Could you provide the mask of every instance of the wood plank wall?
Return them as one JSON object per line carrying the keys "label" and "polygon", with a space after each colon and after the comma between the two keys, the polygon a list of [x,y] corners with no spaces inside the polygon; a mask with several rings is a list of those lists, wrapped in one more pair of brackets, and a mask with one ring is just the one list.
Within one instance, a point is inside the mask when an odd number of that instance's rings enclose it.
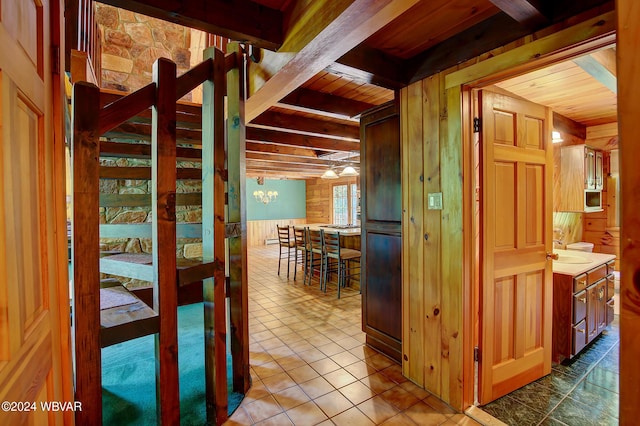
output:
{"label": "wood plank wall", "polygon": [[263,220],[247,221],[247,242],[248,246],[257,246],[264,245],[267,238],[273,238],[277,239],[277,234],[276,225],[283,226],[287,225],[291,226],[308,223],[306,218],[301,218],[297,219],[285,219]]}
{"label": "wood plank wall", "polygon": [[[414,83],[400,91],[403,178],[403,374],[455,408],[462,410],[473,404],[473,329],[471,320],[473,316],[473,238],[463,238],[463,225],[468,228],[468,235],[473,235],[473,191],[471,175],[474,171],[472,160],[473,145],[463,146],[463,139],[471,141],[467,112],[471,107],[471,101],[460,85],[467,83],[487,84],[496,75],[512,75],[531,66],[531,57],[546,58],[547,52],[562,51],[570,44],[593,37],[603,43],[613,41],[611,34],[616,14],[608,13],[598,16],[594,13],[572,27],[558,25],[537,33],[535,37],[527,36],[452,68]],[[444,210],[428,210],[424,204],[430,192],[442,192]]]}
{"label": "wood plank wall", "polygon": [[640,43],[640,3],[635,0],[617,0],[617,45],[618,61],[617,74],[619,87],[625,90],[618,90],[618,101],[621,147],[620,155],[621,189],[622,202],[621,221],[623,247],[622,248],[621,308],[620,377],[620,425],[636,424],[640,415],[640,386],[640,371],[637,367],[640,353],[640,283],[640,247],[637,243],[640,239],[640,226],[638,226],[638,212],[640,205],[636,190],[640,185],[640,174],[637,163],[640,156],[640,144],[636,143],[640,128],[638,96],[640,92],[640,81],[637,77],[640,66],[640,57],[637,53],[637,47]]}
{"label": "wood plank wall", "polygon": [[332,188],[334,184],[346,184],[355,183],[360,184],[360,177],[344,177],[336,179],[308,179],[306,182],[306,205],[307,223],[332,223]]}
{"label": "wood plank wall", "polygon": [[[437,75],[415,83],[400,91],[403,176],[403,318],[403,373],[408,378],[454,406],[461,406],[462,332],[462,223],[462,183],[460,171],[462,167],[462,153],[460,149],[461,127],[456,128],[457,132],[449,132],[447,119],[449,103],[455,108],[460,122],[460,91],[452,90],[449,96],[445,95],[443,76]],[[444,210],[431,210],[426,207],[427,194],[442,192]]]}

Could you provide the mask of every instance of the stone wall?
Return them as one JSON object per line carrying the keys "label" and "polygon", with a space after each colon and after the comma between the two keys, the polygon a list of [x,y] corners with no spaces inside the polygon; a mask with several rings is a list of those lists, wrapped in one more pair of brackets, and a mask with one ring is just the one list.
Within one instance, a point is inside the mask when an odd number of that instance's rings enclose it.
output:
{"label": "stone wall", "polygon": [[[102,87],[125,92],[132,92],[152,82],[152,65],[160,57],[169,58],[176,63],[178,76],[190,69],[192,65],[202,60],[202,53],[191,59],[197,51],[202,51],[206,37],[202,32],[96,2],[96,21],[99,25],[102,38]],[[139,223],[149,222],[153,219],[149,207],[108,207],[100,209],[100,224]],[[151,184],[150,180],[102,179],[100,183],[100,193],[109,194],[151,194]],[[118,238],[116,239],[101,239],[101,249],[131,253],[151,253],[151,240],[138,238]],[[201,257],[201,245],[199,239],[177,239],[177,257]],[[185,222],[200,223],[202,219],[201,206],[177,206],[176,217],[178,223]],[[150,167],[150,160],[126,158],[100,160],[102,166],[137,167]],[[201,192],[201,181],[198,180],[177,181],[177,193]],[[128,287],[145,286],[149,283],[122,277],[116,277]],[[190,167],[201,168],[198,162],[179,162],[177,167]],[[182,100],[197,101],[201,98],[198,93],[194,96],[190,92]],[[142,141],[126,141],[136,143],[147,143]]]}
{"label": "stone wall", "polygon": [[176,63],[179,75],[188,70],[191,64],[190,59],[191,32],[189,28],[99,3],[95,3],[96,7],[96,20],[102,34],[102,86],[106,88],[129,92],[139,89],[152,81],[152,66],[156,59],[162,57],[170,59]]}

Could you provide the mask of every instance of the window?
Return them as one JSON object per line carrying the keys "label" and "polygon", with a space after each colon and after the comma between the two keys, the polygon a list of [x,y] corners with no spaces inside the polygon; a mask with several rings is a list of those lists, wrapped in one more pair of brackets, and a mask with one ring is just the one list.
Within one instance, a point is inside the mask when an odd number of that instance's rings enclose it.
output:
{"label": "window", "polygon": [[333,186],[333,218],[332,223],[344,225],[351,224],[355,224],[358,218],[358,209],[359,205],[358,188],[357,184],[353,183],[351,184],[339,184]]}

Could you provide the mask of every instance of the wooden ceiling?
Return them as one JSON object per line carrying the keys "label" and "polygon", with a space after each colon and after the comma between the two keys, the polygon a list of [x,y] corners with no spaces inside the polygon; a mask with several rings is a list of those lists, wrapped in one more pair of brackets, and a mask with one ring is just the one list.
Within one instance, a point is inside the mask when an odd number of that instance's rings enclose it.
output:
{"label": "wooden ceiling", "polygon": [[551,107],[553,111],[585,127],[611,123],[617,121],[617,105],[615,49],[609,48],[569,61],[558,64],[498,83],[497,86],[518,96],[539,104]]}
{"label": "wooden ceiling", "polygon": [[[358,117],[363,111],[394,99],[394,90],[582,12],[595,8],[602,13],[614,8],[613,0],[373,0],[184,0],[177,2],[165,0],[102,0],[108,4],[199,29],[261,48],[260,61],[249,65],[249,96],[245,105],[247,123],[247,177],[308,178],[318,177],[329,167],[358,162],[359,142]],[[577,64],[577,74],[570,74],[573,64],[564,64],[556,70],[541,71],[539,76],[511,80],[505,90],[533,92],[532,88],[543,84],[550,85],[556,71],[582,78],[583,89],[586,80]],[[580,122],[593,123],[608,119],[610,112],[587,113],[581,118],[573,118],[568,105],[564,115]],[[597,98],[585,96],[585,104]],[[552,102],[541,97],[539,103]],[[559,98],[555,107],[562,108]]]}

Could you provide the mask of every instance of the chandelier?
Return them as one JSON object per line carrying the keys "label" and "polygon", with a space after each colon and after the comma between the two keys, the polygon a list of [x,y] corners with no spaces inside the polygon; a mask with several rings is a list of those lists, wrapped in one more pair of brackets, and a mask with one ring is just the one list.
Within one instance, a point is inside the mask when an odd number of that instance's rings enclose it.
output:
{"label": "chandelier", "polygon": [[272,202],[275,202],[278,196],[278,192],[276,191],[269,190],[267,191],[257,190],[253,192],[253,195],[256,200],[257,201],[262,203],[266,205]]}

